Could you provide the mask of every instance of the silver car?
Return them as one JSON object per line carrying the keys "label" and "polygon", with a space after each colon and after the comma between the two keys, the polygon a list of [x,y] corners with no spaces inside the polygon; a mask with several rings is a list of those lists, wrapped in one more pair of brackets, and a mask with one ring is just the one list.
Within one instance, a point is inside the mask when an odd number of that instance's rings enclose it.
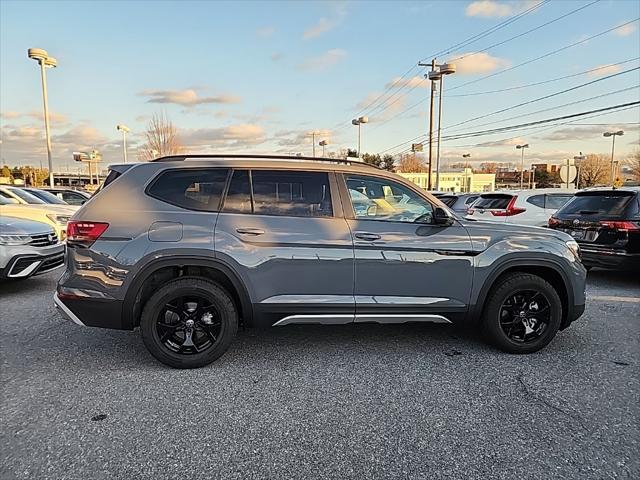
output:
{"label": "silver car", "polygon": [[68,266],[58,284],[55,300],[62,313],[79,325],[124,329],[140,328],[145,345],[156,358],[172,367],[191,368],[206,365],[226,352],[239,326],[278,326],[297,324],[401,323],[405,322],[476,323],[500,349],[514,353],[530,353],[543,347],[584,312],[586,271],[581,262],[577,243],[568,235],[547,229],[464,220],[449,211],[440,201],[399,176],[356,161],[349,160],[247,155],[192,155],[161,158],[153,162],[112,166],[103,187],[73,216],[68,225]]}
{"label": "silver car", "polygon": [[45,223],[4,216],[0,216],[0,279],[22,279],[45,273],[60,267],[64,264],[64,244],[60,242],[53,228]]}

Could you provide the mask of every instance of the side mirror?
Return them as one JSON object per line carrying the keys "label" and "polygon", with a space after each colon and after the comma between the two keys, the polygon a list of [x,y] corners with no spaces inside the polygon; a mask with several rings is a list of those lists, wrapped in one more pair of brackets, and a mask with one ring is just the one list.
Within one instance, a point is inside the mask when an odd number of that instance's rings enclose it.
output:
{"label": "side mirror", "polygon": [[449,226],[453,224],[453,219],[449,215],[444,209],[440,207],[436,207],[434,211],[433,218],[433,223],[436,225]]}

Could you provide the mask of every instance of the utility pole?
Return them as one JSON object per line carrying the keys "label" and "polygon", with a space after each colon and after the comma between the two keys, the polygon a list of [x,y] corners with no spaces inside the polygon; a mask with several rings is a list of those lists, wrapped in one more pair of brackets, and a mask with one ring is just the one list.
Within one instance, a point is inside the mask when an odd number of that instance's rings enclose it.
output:
{"label": "utility pole", "polygon": [[[433,134],[434,112],[434,97],[436,86],[434,81],[430,80],[430,93],[429,128],[428,136],[429,140],[428,169],[428,175],[427,190],[432,190],[432,168],[433,146]],[[436,66],[436,60],[434,57],[430,64],[418,63],[418,66],[425,67],[431,67],[431,71],[434,71]],[[424,78],[429,78],[427,74]]]}

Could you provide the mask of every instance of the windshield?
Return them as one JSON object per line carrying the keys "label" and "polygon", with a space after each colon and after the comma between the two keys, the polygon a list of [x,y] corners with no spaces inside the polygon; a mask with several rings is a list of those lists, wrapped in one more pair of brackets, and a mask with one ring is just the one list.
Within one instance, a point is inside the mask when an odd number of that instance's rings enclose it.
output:
{"label": "windshield", "polygon": [[35,196],[21,189],[15,188],[10,188],[9,192],[29,204],[45,204],[46,202]]}
{"label": "windshield", "polygon": [[46,203],[50,204],[54,204],[67,205],[68,203],[64,201],[55,195],[43,190],[33,189],[27,189],[26,192],[42,200]]}

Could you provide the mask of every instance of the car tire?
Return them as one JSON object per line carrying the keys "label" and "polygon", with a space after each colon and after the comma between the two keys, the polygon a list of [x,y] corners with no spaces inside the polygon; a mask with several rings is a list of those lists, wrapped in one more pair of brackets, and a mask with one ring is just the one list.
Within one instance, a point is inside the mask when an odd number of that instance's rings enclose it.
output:
{"label": "car tire", "polygon": [[[503,276],[494,284],[485,304],[482,321],[483,330],[489,341],[500,349],[508,353],[521,354],[533,353],[545,347],[555,336],[560,326],[562,318],[562,303],[556,290],[549,282],[536,275],[524,273],[511,273]],[[544,323],[544,328],[538,336],[526,341],[526,328],[522,322],[518,327],[525,330],[521,339],[516,340],[508,335],[511,331],[504,331],[508,328],[509,316],[509,308],[517,310],[528,307],[513,306],[504,305],[511,299],[516,297],[521,292],[539,292],[538,301],[548,307],[549,316],[546,322],[538,322],[538,326]],[[502,320],[505,313],[507,318],[507,325],[505,326]],[[511,320],[512,324],[517,324],[515,315]],[[538,316],[533,312],[528,312],[527,316]]]}
{"label": "car tire", "polygon": [[[159,361],[174,368],[187,369],[203,367],[213,362],[225,353],[237,333],[238,327],[238,313],[232,297],[223,287],[216,283],[206,279],[190,277],[183,277],[171,281],[156,291],[146,302],[142,312],[140,325],[143,342],[150,353]],[[166,331],[158,329],[159,323],[165,328],[164,317],[168,311],[166,307],[176,298],[201,298],[203,302],[208,302],[215,313],[217,331],[214,341],[207,340],[212,344],[200,352],[181,353],[171,350],[162,339],[160,332]],[[184,328],[176,334],[186,336]],[[185,303],[183,299],[182,308],[193,303]],[[206,337],[202,329],[198,335]],[[198,334],[194,333],[194,340]],[[159,322],[162,315],[163,321]],[[181,322],[177,319],[176,324]],[[176,344],[170,343],[172,347]],[[200,304],[198,300],[198,309]]]}

